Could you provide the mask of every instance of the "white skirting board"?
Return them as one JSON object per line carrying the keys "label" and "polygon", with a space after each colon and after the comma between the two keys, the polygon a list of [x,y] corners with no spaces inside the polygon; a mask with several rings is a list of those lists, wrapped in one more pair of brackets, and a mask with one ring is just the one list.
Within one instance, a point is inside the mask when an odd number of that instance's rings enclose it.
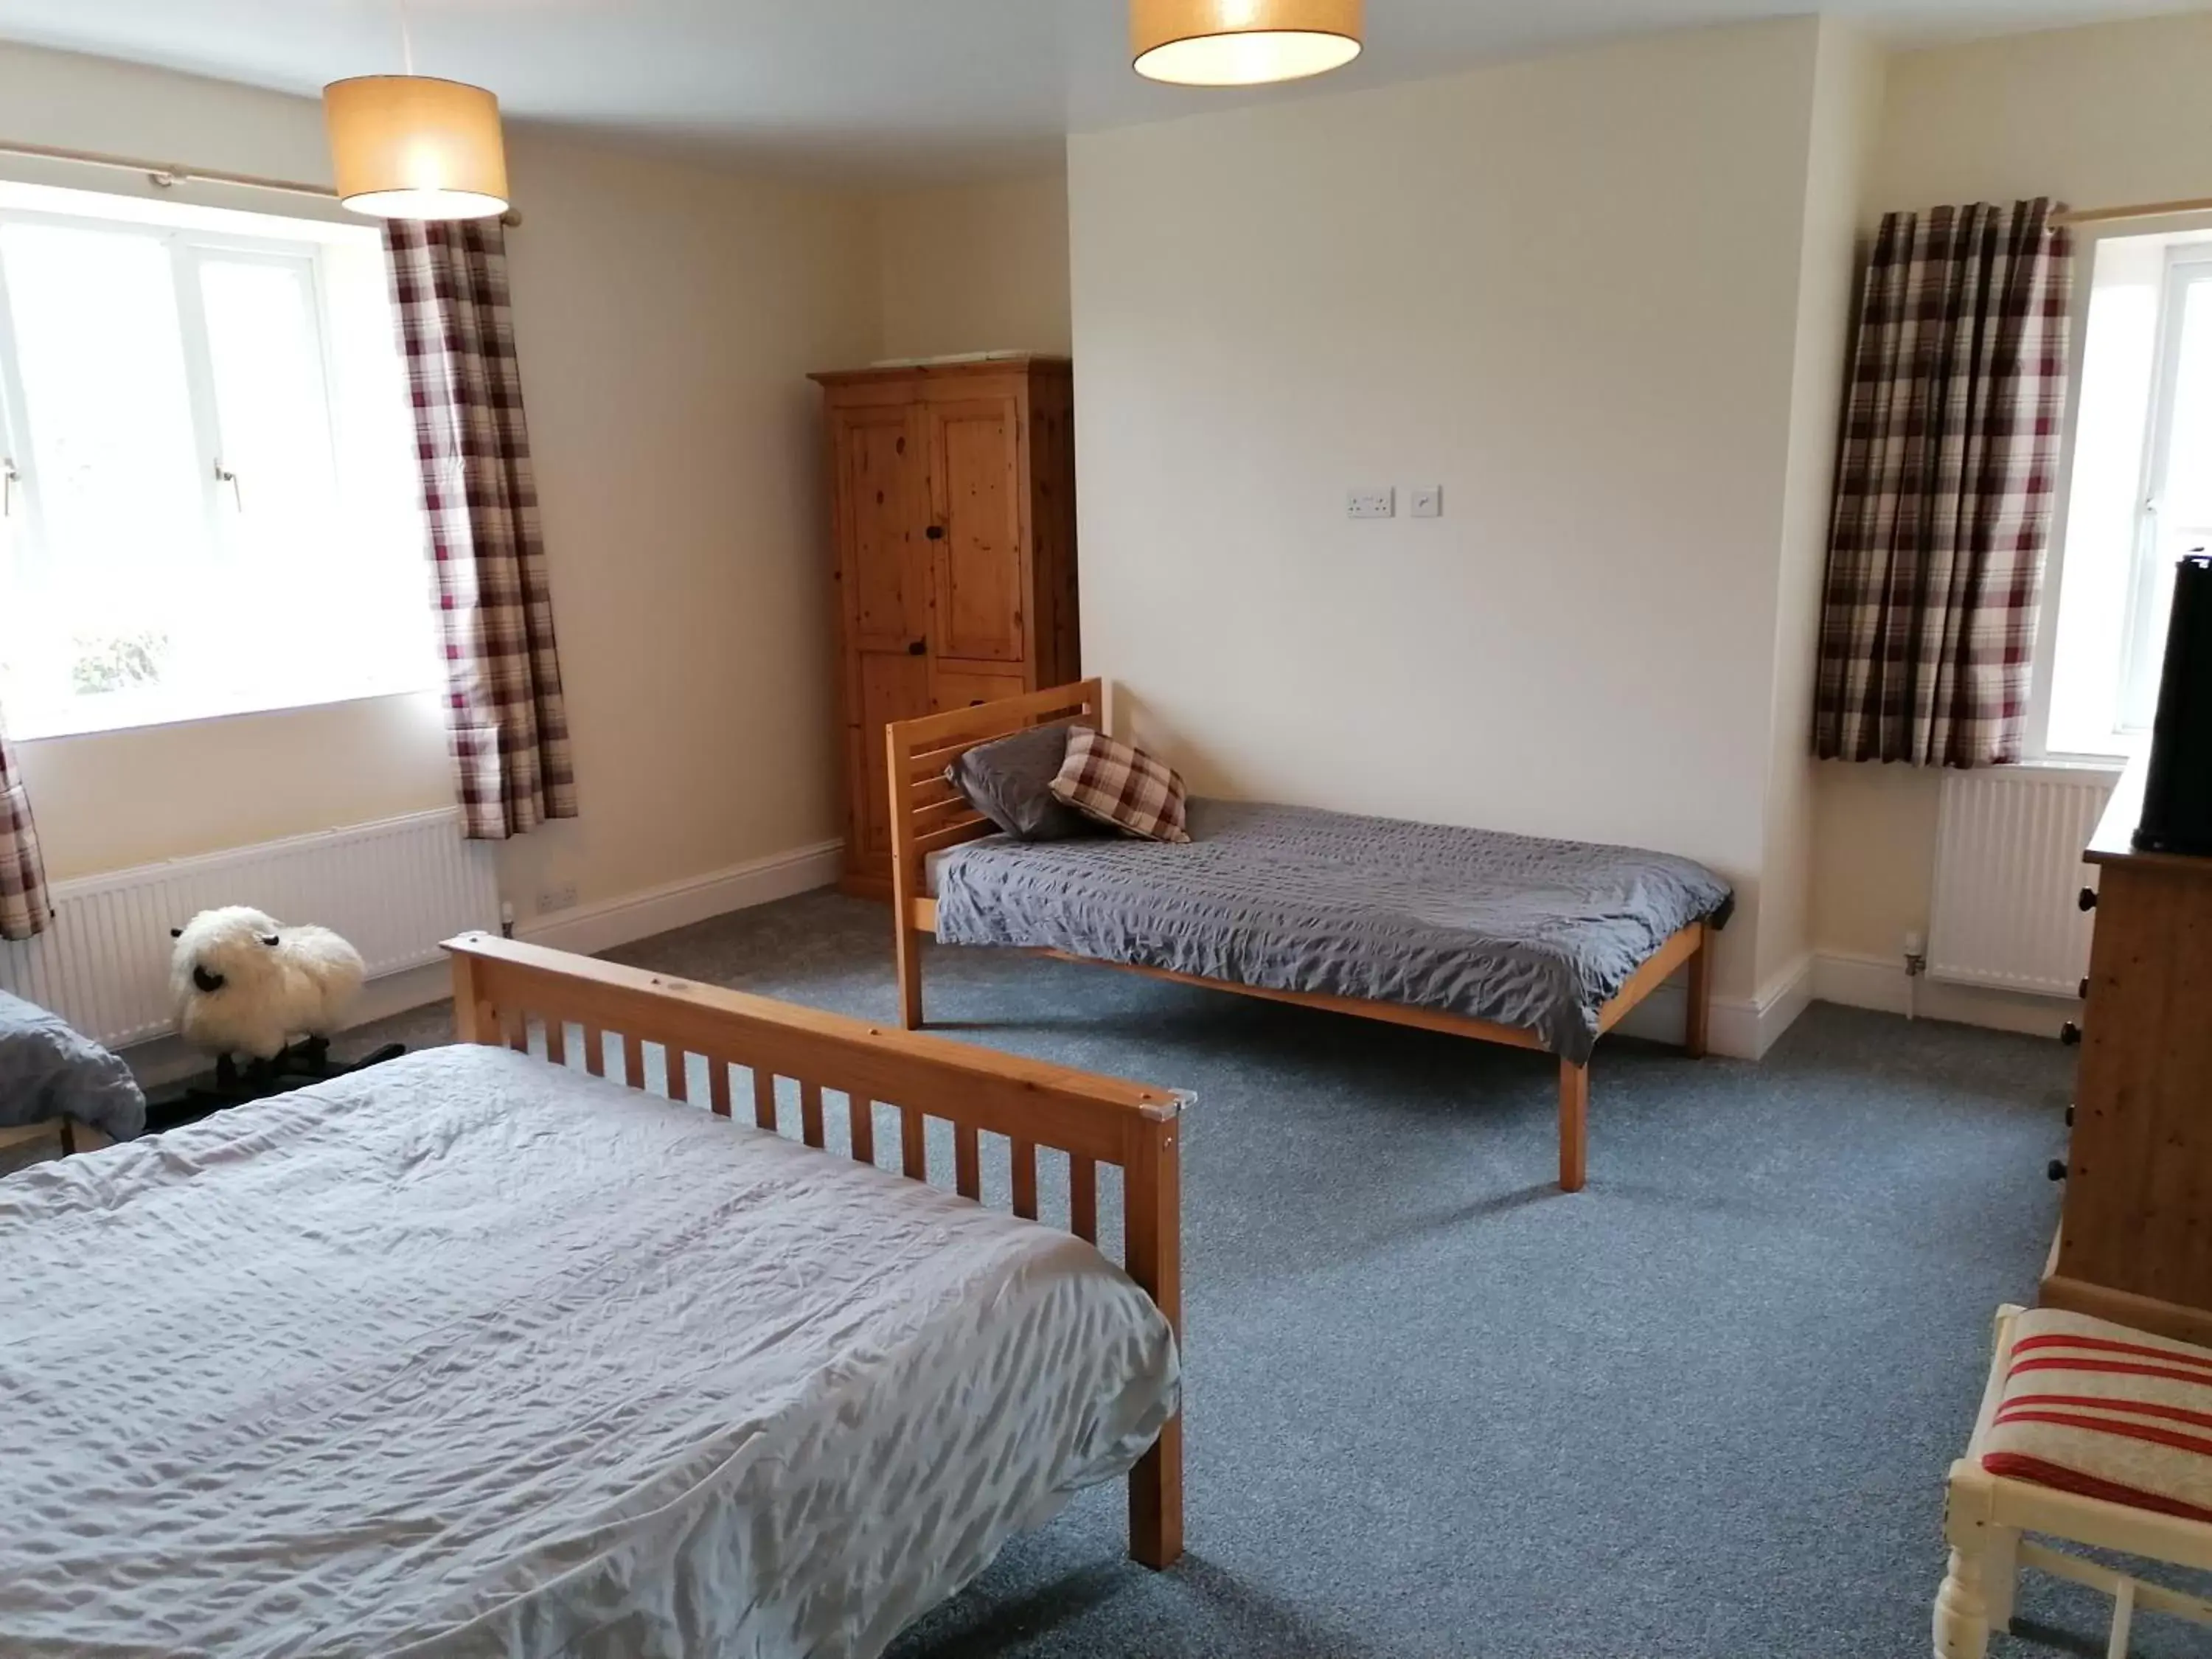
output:
{"label": "white skirting board", "polygon": [[[1902,963],[1844,953],[1811,953],[1753,1000],[1715,999],[1711,1011],[1709,1047],[1714,1054],[1740,1059],[1760,1060],[1812,1002],[1819,1001],[1902,1015],[1907,1012],[1909,985]],[[2057,1039],[2063,1023],[2081,1018],[2081,1004],[2076,1000],[1948,983],[1923,976],[1917,988],[1917,1018]],[[1680,1041],[1686,994],[1680,975],[1654,994],[1616,1029],[1624,1033],[1671,1044]]]}
{"label": "white skirting board", "polygon": [[[1917,1013],[1919,1018],[2056,1038],[2063,1022],[2080,1018],[2081,1003],[2071,998],[2043,996],[1954,983],[1923,977],[1917,991]],[[1912,989],[1900,961],[1843,953],[1820,953],[1813,962],[1813,996],[1819,1000],[1899,1014],[1906,1012]]]}
{"label": "white skirting board", "polygon": [[[1760,1060],[1813,1000],[1813,960],[1808,956],[1771,981],[1753,1000],[1714,998],[1709,1012],[1708,1045],[1711,1053],[1731,1058]],[[1686,1011],[1686,979],[1680,973],[1638,1006],[1614,1029],[1620,1033],[1672,1044],[1681,1042]]]}
{"label": "white skirting board", "polygon": [[836,882],[842,869],[842,841],[833,840],[649,889],[629,896],[516,924],[517,937],[550,947],[588,955],[734,911],[798,895]]}

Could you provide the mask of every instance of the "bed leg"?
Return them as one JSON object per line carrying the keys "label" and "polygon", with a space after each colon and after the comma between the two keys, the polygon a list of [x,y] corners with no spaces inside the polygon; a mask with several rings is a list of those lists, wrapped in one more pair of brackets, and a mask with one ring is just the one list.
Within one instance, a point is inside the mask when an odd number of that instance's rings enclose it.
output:
{"label": "bed leg", "polygon": [[1587,1154],[1588,1067],[1563,1059],[1559,1061],[1559,1186],[1564,1192],[1580,1192],[1585,1184]]}
{"label": "bed leg", "polygon": [[898,981],[900,1015],[903,1028],[909,1030],[920,1030],[923,1024],[923,1017],[919,937],[903,913],[904,906],[899,905],[900,913],[895,925],[895,951]]}
{"label": "bed leg", "polygon": [[1707,1054],[1714,931],[1709,924],[1701,926],[1698,947],[1690,957],[1684,1048],[1688,1058],[1703,1059]]}
{"label": "bed leg", "polygon": [[[1150,1296],[1173,1330],[1179,1348],[1183,1340],[1181,1294],[1180,1154],[1177,1124],[1169,1121],[1133,1121],[1126,1130],[1123,1158],[1125,1267],[1130,1277]],[[1162,1571],[1176,1562],[1183,1550],[1183,1424],[1179,1410],[1128,1477],[1130,1553],[1142,1565]]]}
{"label": "bed leg", "polygon": [[1140,1564],[1157,1571],[1173,1566],[1183,1553],[1182,1473],[1182,1422],[1179,1413],[1164,1425],[1158,1440],[1128,1476],[1130,1554]]}

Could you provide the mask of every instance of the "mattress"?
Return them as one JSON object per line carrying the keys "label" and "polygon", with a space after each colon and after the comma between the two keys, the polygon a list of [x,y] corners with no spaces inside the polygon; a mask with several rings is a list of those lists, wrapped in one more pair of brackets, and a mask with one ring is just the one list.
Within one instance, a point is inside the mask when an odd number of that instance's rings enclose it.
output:
{"label": "mattress", "polygon": [[949,849],[936,868],[937,937],[946,943],[1030,947],[1268,988],[1409,1005],[1531,1030],[1549,1050],[1579,1063],[1593,1050],[1600,1010],[1671,935],[1699,919],[1724,925],[1734,902],[1729,884],[1693,860],[1653,852],[1349,815],[1288,805],[1193,799],[1188,846],[1112,837],[1026,843],[996,836]]}
{"label": "mattress", "polygon": [[1130,1468],[1176,1404],[1174,1337],[1149,1298],[1090,1245],[912,1182],[503,1049],[434,1049],[169,1133],[0,1180],[0,1653],[139,1656],[875,1656],[909,1619],[978,1573],[1010,1533],[1049,1518],[1079,1488]]}

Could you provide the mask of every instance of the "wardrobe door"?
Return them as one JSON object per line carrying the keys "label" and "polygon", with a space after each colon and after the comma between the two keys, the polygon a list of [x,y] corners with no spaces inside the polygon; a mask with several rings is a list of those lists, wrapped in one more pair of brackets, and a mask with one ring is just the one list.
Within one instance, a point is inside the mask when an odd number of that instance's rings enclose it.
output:
{"label": "wardrobe door", "polygon": [[934,665],[931,678],[933,711],[944,712],[1018,696],[1030,689],[1025,672],[1018,667],[997,668],[974,666],[942,659]]}
{"label": "wardrobe door", "polygon": [[872,865],[889,860],[890,808],[884,730],[887,722],[916,718],[933,712],[927,659],[906,653],[864,653],[858,659],[859,694],[855,704],[860,719],[850,735],[852,766],[848,787],[856,792],[852,814],[854,843]]}
{"label": "wardrobe door", "polygon": [[848,864],[856,870],[880,872],[888,865],[889,822],[884,726],[932,712],[928,662],[932,566],[923,530],[929,519],[927,431],[913,403],[867,403],[832,409],[831,421],[841,620],[845,635],[843,704],[847,726]]}
{"label": "wardrobe door", "polygon": [[906,652],[918,641],[927,652],[931,569],[921,533],[930,514],[925,445],[927,441],[911,404],[872,404],[835,409],[831,416],[836,493],[839,575],[849,648],[871,652]]}
{"label": "wardrobe door", "polygon": [[925,407],[931,453],[932,515],[926,534],[933,547],[936,624],[932,643],[936,655],[964,662],[1020,664],[1027,662],[1024,447],[1020,397],[1011,392],[929,403]]}

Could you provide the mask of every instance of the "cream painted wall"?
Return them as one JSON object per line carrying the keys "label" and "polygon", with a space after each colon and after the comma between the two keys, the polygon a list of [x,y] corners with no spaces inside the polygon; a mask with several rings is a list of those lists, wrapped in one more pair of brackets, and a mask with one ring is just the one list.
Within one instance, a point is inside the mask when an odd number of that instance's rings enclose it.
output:
{"label": "cream painted wall", "polygon": [[[509,234],[516,319],[585,816],[514,843],[502,855],[502,884],[526,917],[541,884],[574,881],[586,905],[801,848],[835,836],[827,591],[816,404],[805,373],[876,356],[880,325],[871,204],[864,196],[646,160],[520,126],[509,131],[511,174],[526,222]],[[442,732],[428,700],[402,698],[22,745],[25,770],[55,878],[450,803]],[[319,107],[312,101],[99,60],[0,46],[0,96],[9,137],[313,180],[328,176]],[[41,179],[130,187],[129,175],[47,171]]]}
{"label": "cream painted wall", "polygon": [[1759,983],[1806,970],[1814,942],[1811,887],[1816,844],[1815,773],[1808,749],[1817,657],[1820,602],[1855,293],[1859,204],[1879,127],[1885,79],[1882,56],[1863,32],[1830,20],[1820,27],[1814,84],[1777,602],[1763,898],[1758,918]]}
{"label": "cream painted wall", "polygon": [[1070,349],[1068,211],[1066,176],[1063,171],[1040,177],[886,192],[877,200],[883,356],[915,356],[1007,349],[1066,355]]}
{"label": "cream painted wall", "polygon": [[[1794,920],[1764,925],[1771,834],[1796,830],[1794,778],[1775,793],[1776,718],[1802,698],[1802,620],[1784,623],[1785,535],[1806,564],[1803,495],[1832,420],[1833,373],[1814,348],[1837,331],[1837,273],[1808,276],[1808,258],[1833,261],[1846,236],[1850,112],[1865,106],[1863,50],[1813,19],[1654,37],[1453,77],[1072,138],[1070,158],[1085,658],[1126,686],[1135,724],[1184,759],[1198,789],[1666,848],[1706,860],[1740,884],[1741,919],[1723,936],[1720,994],[1752,1000],[1804,930]],[[1443,520],[1347,522],[1347,487],[1442,483]]]}
{"label": "cream painted wall", "polygon": [[[2212,15],[2196,14],[2032,33],[1894,55],[1888,64],[1886,111],[1861,216],[1869,228],[1887,210],[2048,194],[2081,207],[2212,195],[2212,108],[2202,94],[2212,76]],[[1930,908],[1939,775],[1900,767],[1824,763],[1818,767],[1813,931],[1822,953],[1899,962],[1906,931],[1925,929]],[[1961,1004],[1961,1015],[2017,1024],[2017,1011],[1991,1004],[1985,1011]],[[2076,290],[2087,296],[2086,262]]]}
{"label": "cream painted wall", "polygon": [[516,335],[527,395],[578,769],[581,816],[514,842],[506,860],[517,893],[532,894],[546,880],[576,881],[587,903],[792,849],[837,835],[825,486],[820,468],[818,401],[807,371],[867,360],[877,341],[871,232],[864,198],[635,158],[530,131],[509,146],[514,190],[526,217],[510,240]]}

